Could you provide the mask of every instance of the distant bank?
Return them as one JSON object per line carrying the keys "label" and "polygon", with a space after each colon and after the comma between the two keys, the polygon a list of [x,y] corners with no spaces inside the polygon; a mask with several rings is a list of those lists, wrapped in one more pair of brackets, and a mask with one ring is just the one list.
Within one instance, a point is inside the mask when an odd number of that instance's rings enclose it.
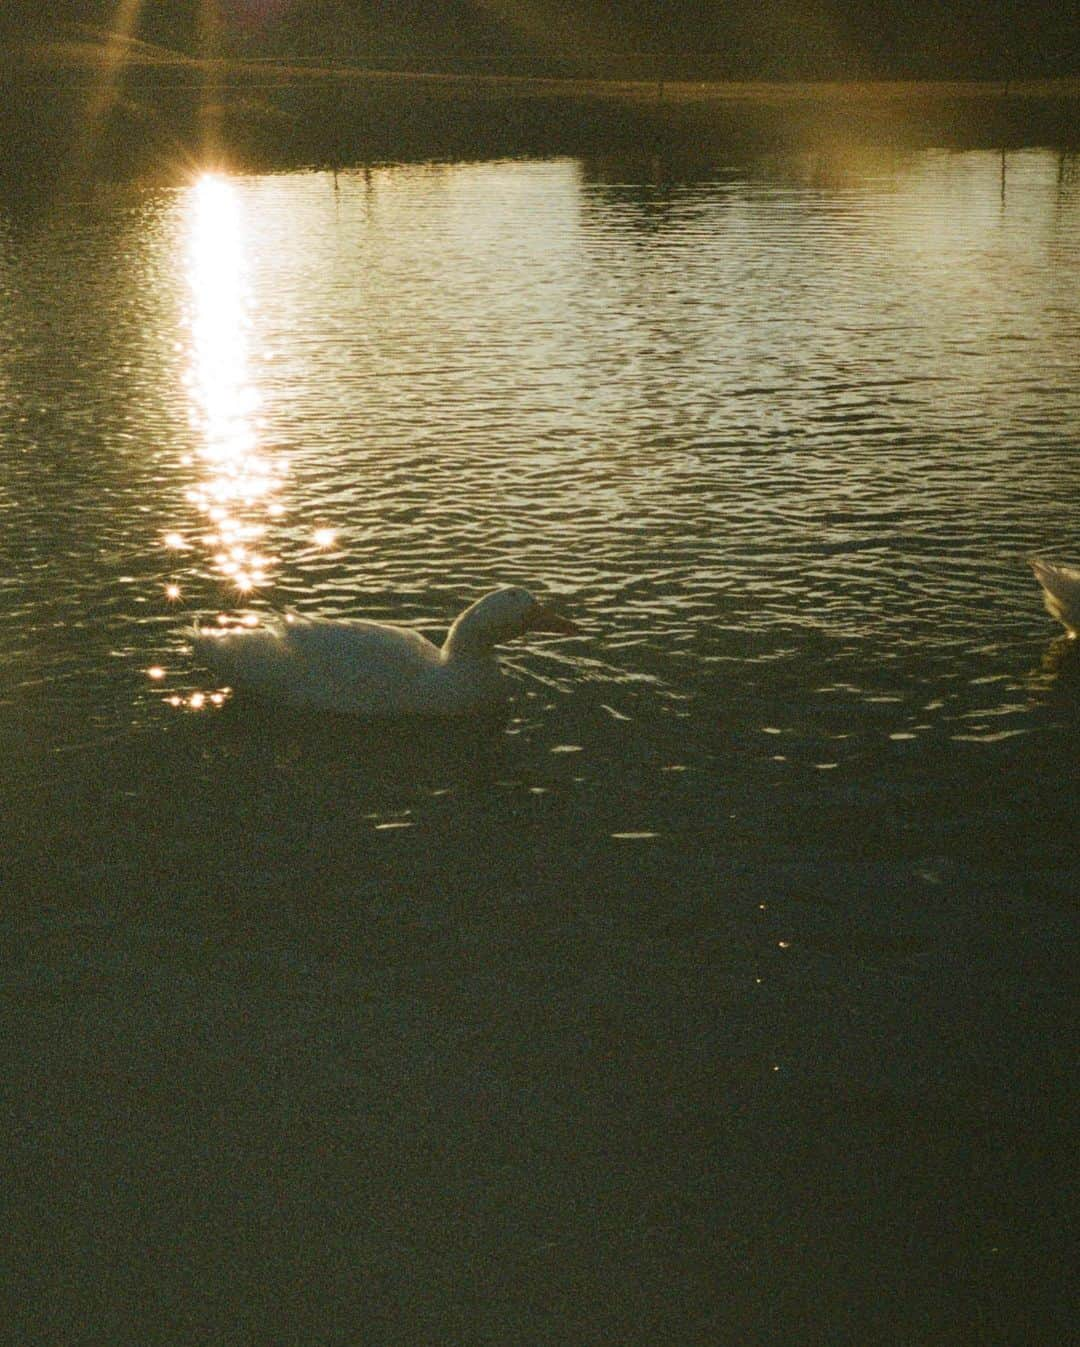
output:
{"label": "distant bank", "polygon": [[207,158],[247,169],[276,169],[306,165],[334,166],[399,159],[540,154],[656,153],[713,158],[727,147],[750,149],[813,148],[845,141],[1006,149],[1038,144],[1070,150],[1080,144],[1080,78],[1012,81],[801,81],[597,80],[367,68],[300,61],[200,61],[156,48],[73,42],[12,51],[4,59],[11,76],[0,118],[0,178],[9,192],[63,178],[173,178]]}

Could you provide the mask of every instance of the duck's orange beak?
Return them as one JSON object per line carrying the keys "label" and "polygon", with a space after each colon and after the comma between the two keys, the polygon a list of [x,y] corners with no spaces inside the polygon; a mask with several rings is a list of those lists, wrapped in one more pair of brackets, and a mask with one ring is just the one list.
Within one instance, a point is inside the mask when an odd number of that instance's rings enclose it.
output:
{"label": "duck's orange beak", "polygon": [[537,604],[529,619],[528,631],[549,632],[564,635],[575,635],[581,633],[581,629],[573,622],[557,613],[546,604]]}

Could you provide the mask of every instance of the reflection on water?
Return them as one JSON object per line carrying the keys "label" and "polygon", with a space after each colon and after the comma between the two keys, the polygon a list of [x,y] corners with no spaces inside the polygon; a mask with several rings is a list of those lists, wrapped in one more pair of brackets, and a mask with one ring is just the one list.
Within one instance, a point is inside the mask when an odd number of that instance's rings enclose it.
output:
{"label": "reflection on water", "polygon": [[[183,468],[197,467],[198,479],[186,490],[185,499],[202,517],[189,532],[169,528],[162,537],[166,548],[180,554],[196,550],[226,583],[225,596],[241,601],[268,584],[276,559],[266,553],[267,522],[285,514],[280,494],[288,468],[285,456],[269,454],[261,443],[260,401],[254,375],[251,346],[253,301],[243,213],[236,184],[217,174],[204,174],[186,190],[182,220],[185,233],[190,304],[179,346],[191,360],[182,380],[190,398],[189,419],[195,438],[194,450],[178,457]],[[169,705],[198,710],[223,704],[223,694],[195,691],[184,697],[174,692],[166,699]],[[165,595],[172,604],[184,600],[186,586],[173,578],[165,584]],[[244,612],[236,620],[250,625],[256,619]],[[219,614],[218,621],[228,622],[228,614]]]}
{"label": "reflection on water", "polygon": [[1050,702],[1057,702],[1066,708],[1070,705],[1080,705],[1080,640],[1069,636],[1058,636],[1042,653],[1038,666],[1030,671],[1028,678],[1028,686],[1034,695]]}
{"label": "reflection on water", "polygon": [[[1028,730],[1017,649],[1041,622],[1021,554],[1069,552],[1076,476],[1077,180],[1051,151],[1010,154],[1006,197],[995,153],[869,153],[853,158],[802,157],[697,176],[575,160],[383,167],[353,174],[249,178],[206,175],[174,192],[105,201],[77,230],[61,222],[8,244],[5,378],[11,386],[11,471],[29,487],[8,509],[35,511],[22,566],[30,575],[43,520],[78,526],[86,563],[49,591],[49,602],[112,585],[129,628],[113,649],[139,648],[142,668],[165,668],[162,693],[186,701],[196,675],[183,667],[182,625],[271,604],[403,620],[438,634],[465,602],[497,582],[522,581],[569,596],[602,640],[568,666],[550,649],[513,656],[519,688],[574,703],[595,688],[599,716],[693,718],[694,708],[770,699],[798,668],[807,691],[788,722],[805,727],[860,705],[871,723],[892,705],[891,736],[999,734],[983,712]],[[147,536],[145,518],[155,520],[158,558],[108,570],[92,557],[96,540]],[[76,246],[88,255],[80,306],[63,302],[64,266]],[[1000,706],[969,705],[971,692],[921,697],[942,682],[993,689],[1002,674]],[[65,365],[61,400],[36,391],[54,376],[50,351]],[[52,479],[47,455],[76,444]],[[88,413],[113,388],[116,415]]]}
{"label": "reflection on water", "polygon": [[[72,439],[59,486],[88,553],[67,581],[72,601],[114,585],[126,641],[166,702],[211,704],[182,651],[188,621],[254,621],[260,605],[389,618],[439,634],[464,603],[498,582],[526,582],[568,597],[599,639],[576,656],[541,647],[511,655],[526,739],[566,712],[602,726],[713,723],[778,725],[805,745],[769,760],[827,762],[868,738],[884,747],[936,736],[987,744],[1033,729],[1022,650],[1043,623],[1022,554],[1069,552],[1076,473],[1077,181],[1050,151],[1009,155],[1006,197],[995,153],[870,155],[853,159],[800,158],[695,177],[574,160],[385,167],[352,173],[246,178],[208,174],[174,192],[142,197],[136,215],[107,199],[76,238],[92,259],[79,320],[42,304],[76,242],[62,223],[9,245],[6,379],[15,385],[12,463],[38,527],[57,508],[43,452]],[[49,353],[81,344],[95,359],[70,371],[59,424],[36,425],[34,381],[50,378]],[[95,539],[148,536],[156,526],[156,559],[106,567],[92,557]],[[119,424],[76,419],[110,379],[129,400]],[[86,340],[86,325],[112,335],[104,353]],[[684,760],[674,741],[659,757]]]}
{"label": "reflection on water", "polygon": [[[236,186],[215,174],[201,177],[189,192],[189,277],[192,305],[190,325],[191,367],[187,380],[192,404],[192,422],[200,438],[197,455],[207,475],[187,496],[204,516],[210,528],[199,541],[212,552],[215,567],[243,596],[266,583],[273,561],[260,551],[260,540],[266,531],[265,518],[281,515],[283,508],[277,496],[287,464],[260,451],[258,414],[259,399],[250,369],[251,301],[242,214]],[[182,536],[171,532],[165,540],[174,547]]]}
{"label": "reflection on water", "polygon": [[[1026,555],[1077,557],[1080,397],[1080,185],[1049,151],[1010,155],[1004,197],[998,154],[916,154],[717,167],[699,175],[573,160],[376,167],[367,172],[204,179],[175,191],[103,194],[66,215],[0,224],[0,749],[2,992],[16,1018],[3,1075],[24,1108],[11,1161],[36,1268],[61,1269],[36,1303],[83,1323],[82,1300],[129,1306],[130,1272],[154,1249],[162,1303],[143,1322],[171,1324],[179,1306],[215,1340],[249,1339],[283,1280],[310,1292],[296,1340],[334,1340],[369,1268],[378,1326],[400,1341],[535,1340],[535,1305],[588,1303],[568,1340],[786,1341],[837,1318],[836,1341],[976,1340],[990,1322],[1010,1341],[1065,1341],[1016,1317],[1065,1261],[1053,1138],[1067,1109],[1080,708],[1077,651],[1045,613]],[[225,701],[190,660],[190,623],[255,622],[268,607],[401,620],[437,637],[466,601],[508,580],[555,592],[591,639],[513,647],[506,721],[372,726]],[[298,1237],[349,1284],[295,1274]],[[480,1266],[512,1273],[461,1296]],[[957,1300],[994,1301],[961,1327]],[[404,1306],[438,1308],[395,1333]]]}

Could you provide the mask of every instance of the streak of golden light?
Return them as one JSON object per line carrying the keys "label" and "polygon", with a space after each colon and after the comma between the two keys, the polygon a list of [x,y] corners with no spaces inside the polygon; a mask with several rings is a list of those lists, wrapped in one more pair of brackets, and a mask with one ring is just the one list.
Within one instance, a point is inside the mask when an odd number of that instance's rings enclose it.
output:
{"label": "streak of golden light", "polygon": [[201,82],[199,108],[199,132],[202,163],[218,163],[221,153],[221,139],[220,130],[222,106],[221,68],[221,47],[222,25],[218,0],[200,0],[197,12],[197,47],[201,71]]}
{"label": "streak of golden light", "polygon": [[83,125],[75,147],[74,155],[76,172],[80,173],[92,164],[102,129],[115,103],[126,56],[142,5],[142,0],[119,0],[102,56],[100,72],[90,91],[83,117]]}
{"label": "streak of golden light", "polygon": [[262,451],[254,418],[259,399],[249,371],[250,301],[247,284],[246,234],[236,186],[227,177],[207,172],[191,187],[188,273],[191,295],[191,363],[185,382],[191,402],[191,419],[202,442],[196,456],[205,473],[188,498],[213,523],[214,530],[201,536],[218,571],[244,593],[268,582],[267,569],[273,560],[248,546],[266,530],[260,516],[276,503],[271,499],[282,483],[283,464]]}

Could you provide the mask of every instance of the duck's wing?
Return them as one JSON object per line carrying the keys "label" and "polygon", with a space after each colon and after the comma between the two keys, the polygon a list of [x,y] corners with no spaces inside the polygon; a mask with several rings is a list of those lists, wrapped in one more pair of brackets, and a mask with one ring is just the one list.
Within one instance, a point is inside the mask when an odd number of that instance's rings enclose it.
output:
{"label": "duck's wing", "polygon": [[439,649],[418,632],[405,628],[361,620],[339,621],[294,617],[284,629],[282,638],[293,661],[305,670],[305,681],[316,691],[327,693],[325,699],[342,706],[397,702],[416,679],[440,663]]}
{"label": "duck's wing", "polygon": [[416,631],[377,623],[308,618],[290,614],[284,622],[251,629],[238,629],[222,632],[193,632],[193,653],[225,684],[248,689],[287,704],[338,710],[362,710],[378,713],[412,701],[414,686],[441,663],[438,649]]}
{"label": "duck's wing", "polygon": [[1080,631],[1080,569],[1032,557],[1030,564],[1043,590],[1044,602],[1048,612],[1067,627],[1074,634]]}

